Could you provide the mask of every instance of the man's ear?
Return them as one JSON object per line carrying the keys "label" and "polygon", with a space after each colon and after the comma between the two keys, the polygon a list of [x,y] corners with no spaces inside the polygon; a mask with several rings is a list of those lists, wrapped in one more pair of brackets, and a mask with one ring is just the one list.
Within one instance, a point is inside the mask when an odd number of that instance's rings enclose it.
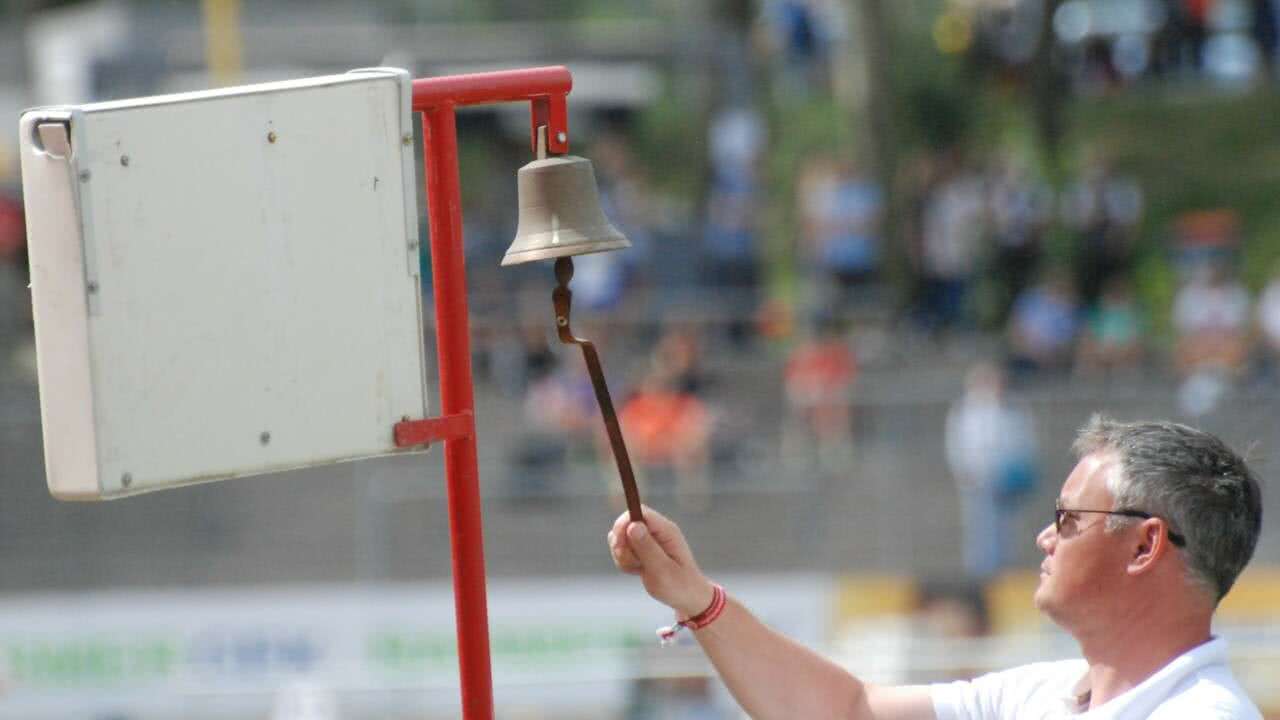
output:
{"label": "man's ear", "polygon": [[1163,521],[1157,518],[1151,518],[1145,520],[1137,526],[1131,540],[1131,555],[1127,567],[1127,572],[1132,575],[1142,574],[1154,568],[1159,560],[1169,549],[1170,544]]}

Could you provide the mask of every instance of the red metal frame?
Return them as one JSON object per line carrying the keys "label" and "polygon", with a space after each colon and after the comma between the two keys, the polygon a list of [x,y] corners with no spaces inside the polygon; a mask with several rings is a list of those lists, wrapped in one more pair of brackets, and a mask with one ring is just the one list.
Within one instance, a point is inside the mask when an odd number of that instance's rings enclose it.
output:
{"label": "red metal frame", "polygon": [[568,151],[566,96],[573,84],[568,69],[557,66],[413,80],[412,108],[423,116],[425,171],[440,380],[441,418],[402,421],[394,427],[396,445],[406,447],[443,439],[451,534],[451,545],[463,717],[467,720],[493,720],[493,708],[480,495],[474,414],[474,401],[462,231],[455,107],[471,105],[526,101],[531,103],[531,145],[536,149],[538,126],[547,125],[547,150],[558,155]]}

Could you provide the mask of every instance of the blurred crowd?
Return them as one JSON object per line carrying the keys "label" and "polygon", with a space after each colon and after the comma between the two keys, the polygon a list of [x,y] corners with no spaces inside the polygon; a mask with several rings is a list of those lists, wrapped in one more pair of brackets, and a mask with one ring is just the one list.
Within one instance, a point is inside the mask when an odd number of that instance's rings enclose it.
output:
{"label": "blurred crowd", "polygon": [[[953,369],[953,404],[941,437],[963,509],[967,568],[974,577],[990,577],[1006,562],[1008,508],[1023,501],[1038,480],[1034,419],[1017,401],[1018,393],[1042,384],[1131,379],[1157,371],[1177,385],[1181,412],[1192,418],[1211,412],[1240,384],[1280,381],[1280,268],[1258,293],[1245,286],[1238,270],[1246,228],[1231,207],[1188,212],[1169,228],[1147,227],[1144,183],[1095,150],[1050,183],[1025,150],[980,150],[966,139],[903,155],[891,180],[878,176],[868,150],[834,142],[801,157],[782,175],[770,150],[769,102],[798,103],[835,94],[835,66],[852,37],[846,6],[833,0],[772,0],[759,4],[747,43],[725,59],[724,78],[707,120],[697,187],[680,194],[656,181],[663,162],[637,155],[642,133],[631,110],[609,111],[587,123],[585,154],[593,160],[604,212],[633,242],[631,250],[577,257],[573,289],[582,334],[600,345],[633,462],[644,486],[668,486],[686,512],[708,508],[719,469],[750,466],[760,422],[740,406],[742,397],[766,397],[778,442],[764,449],[805,473],[837,479],[855,465],[861,377],[900,362],[899,382],[910,385],[909,364]],[[572,349],[556,347],[548,320],[550,277],[543,268],[496,269],[513,231],[510,168],[519,155],[494,120],[466,117],[459,128],[465,145],[492,144],[468,160],[491,159],[490,175],[468,180],[465,218],[479,380],[519,401],[517,429],[504,450],[513,495],[534,498],[558,493],[570,465],[600,467],[602,485],[621,503],[590,380]],[[1171,0],[1128,3],[1152,23],[1125,29],[1095,1],[1067,0],[1052,19],[1062,66],[1078,88],[1118,86],[1147,75],[1215,72],[1227,42],[1247,41],[1259,68],[1270,69],[1277,53],[1276,0]],[[1026,62],[1029,13],[1045,4],[1026,0],[980,10],[966,3],[945,4],[943,13],[970,12],[972,56]],[[21,201],[12,191],[0,197],[0,264],[16,299],[28,281]],[[15,299],[3,319],[7,337],[29,335],[29,306]],[[744,80],[754,52],[764,57],[772,79],[765,99]],[[1154,256],[1175,284],[1152,292],[1138,266]],[[733,364],[754,366],[770,390],[743,388]],[[31,343],[14,346],[10,366],[31,375]]]}
{"label": "blurred crowd", "polygon": [[[1223,85],[1275,79],[1280,21],[1280,5],[1271,0],[1066,0],[1057,4],[1051,22],[1061,71],[1074,89],[1084,93],[1111,92],[1143,81],[1206,78]],[[952,13],[959,13],[974,26],[973,42],[954,49],[965,50],[976,63],[1014,68],[1031,60],[1036,53],[1042,15],[1047,4],[1039,0],[1025,0],[986,6],[952,2]]]}
{"label": "blurred crowd", "polygon": [[[670,206],[645,179],[622,134],[609,136],[597,167],[607,212],[638,246],[634,251],[580,257],[588,280],[573,287],[584,307],[600,312],[582,334],[602,343],[618,412],[643,489],[667,487],[682,510],[693,513],[709,507],[718,471],[740,467],[743,442],[759,425],[725,400],[755,393],[725,372],[726,362],[762,367],[777,393],[778,444],[767,449],[794,470],[829,478],[845,477],[856,462],[860,375],[909,354],[912,365],[954,369],[956,394],[942,438],[962,510],[966,567],[972,578],[991,578],[1010,563],[1010,537],[1023,504],[1041,482],[1034,416],[1018,401],[1020,393],[1043,385],[1124,383],[1154,376],[1168,379],[1187,419],[1205,415],[1241,383],[1274,383],[1280,347],[1280,272],[1256,295],[1244,286],[1238,269],[1243,231],[1237,214],[1228,208],[1186,213],[1164,233],[1158,249],[1140,247],[1145,202],[1142,182],[1095,153],[1056,189],[1013,153],[981,157],[954,148],[908,162],[899,184],[896,222],[890,222],[889,195],[857,161],[820,154],[802,162],[792,184],[796,223],[791,251],[795,293],[782,305],[767,291],[760,195],[762,124],[747,110],[734,107],[712,122],[706,212],[690,218],[685,233],[651,209]],[[558,491],[568,466],[594,466],[619,509],[622,501],[589,379],[573,350],[552,347],[551,327],[535,312],[517,335],[478,349],[507,359],[479,364],[504,371],[490,377],[523,398],[520,438],[507,455],[514,494],[535,497]],[[1143,251],[1171,269],[1176,284],[1166,302],[1138,291],[1137,265]],[[663,279],[664,267],[683,244],[698,271]],[[662,304],[683,292],[697,299],[692,305]],[[881,347],[868,347],[871,327],[880,329]],[[896,253],[906,279],[891,276]],[[912,371],[904,365],[899,380],[909,384]]]}

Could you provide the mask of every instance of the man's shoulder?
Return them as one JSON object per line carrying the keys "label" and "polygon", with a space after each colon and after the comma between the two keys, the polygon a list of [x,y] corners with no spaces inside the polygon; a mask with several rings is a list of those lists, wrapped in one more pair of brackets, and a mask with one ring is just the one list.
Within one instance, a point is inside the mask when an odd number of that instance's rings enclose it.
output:
{"label": "man's shoulder", "polygon": [[1034,663],[983,675],[971,680],[931,686],[931,692],[938,720],[968,720],[978,718],[1008,718],[1041,717],[1047,711],[1063,707],[1087,669],[1087,665],[1082,659]]}
{"label": "man's shoulder", "polygon": [[1194,717],[1209,720],[1261,720],[1262,715],[1229,671],[1223,666],[1209,667],[1189,677],[1177,686],[1166,700],[1160,703],[1150,716],[1151,720],[1174,720],[1178,718]]}

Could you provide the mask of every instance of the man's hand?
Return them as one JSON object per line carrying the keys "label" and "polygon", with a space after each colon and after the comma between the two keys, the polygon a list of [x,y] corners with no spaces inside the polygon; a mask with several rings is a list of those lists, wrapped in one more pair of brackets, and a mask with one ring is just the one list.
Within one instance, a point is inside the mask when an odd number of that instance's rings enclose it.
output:
{"label": "man's hand", "polygon": [[643,523],[633,523],[625,512],[618,517],[606,538],[615,564],[623,572],[639,576],[647,592],[655,599],[673,608],[681,618],[692,617],[704,611],[711,603],[714,593],[711,582],[702,574],[682,533],[677,525],[656,511],[642,505]]}
{"label": "man's hand", "polygon": [[[929,691],[923,687],[881,688],[865,685],[842,667],[765,626],[730,595],[720,619],[693,634],[728,688],[750,717],[765,720],[799,718],[810,720],[936,720]],[[643,523],[632,523],[627,512],[618,517],[607,537],[614,563],[624,572],[639,576],[650,596],[673,608],[682,620],[703,613],[714,597],[713,585],[701,572],[679,527],[656,511],[642,506]]]}

